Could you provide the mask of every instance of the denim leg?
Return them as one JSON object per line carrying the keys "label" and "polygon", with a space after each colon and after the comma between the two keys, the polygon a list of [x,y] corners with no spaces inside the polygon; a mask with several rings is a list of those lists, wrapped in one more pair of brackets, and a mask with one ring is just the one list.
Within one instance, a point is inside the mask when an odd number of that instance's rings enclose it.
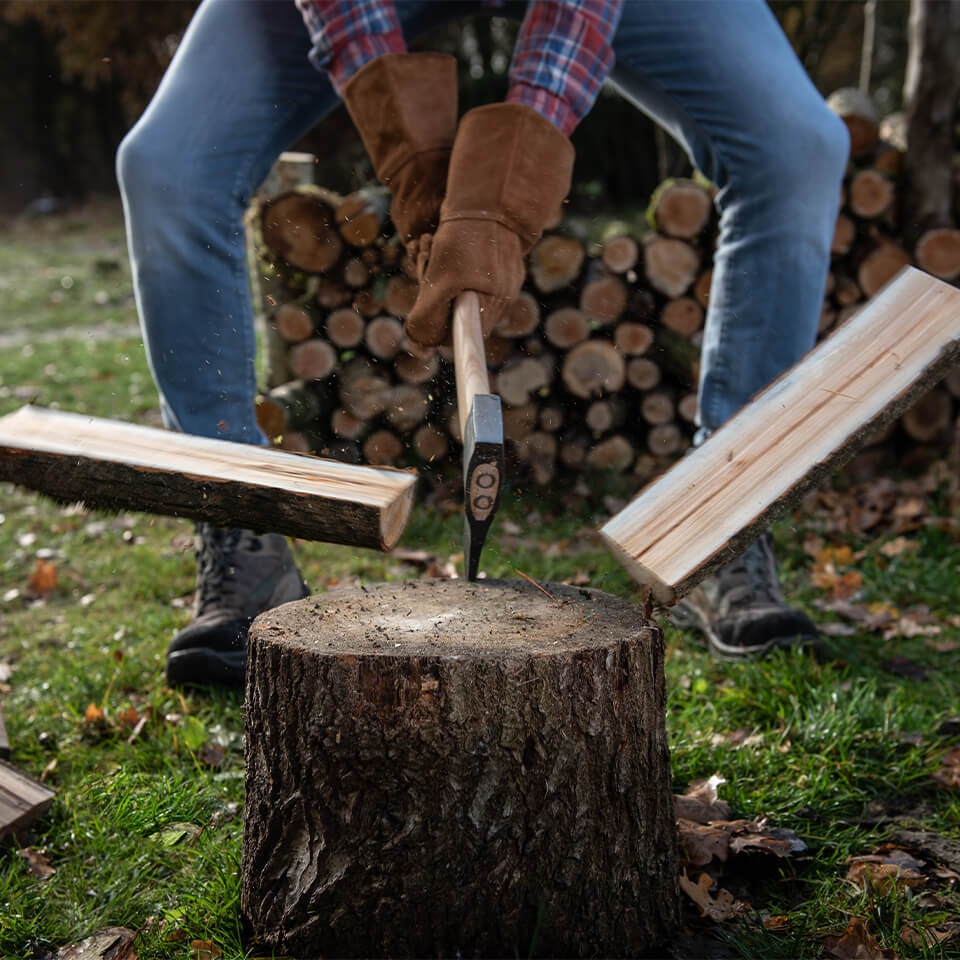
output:
{"label": "denim leg", "polygon": [[[309,37],[293,0],[204,0],[194,17],[150,105],[119,147],[116,166],[124,207],[135,293],[148,359],[159,390],[164,421],[171,429],[243,442],[266,443],[255,421],[255,337],[246,263],[243,216],[253,194],[280,153],[340,103],[326,77],[308,62]],[[452,15],[451,4],[401,1],[396,8],[409,38],[441,17]]]}
{"label": "denim leg", "polygon": [[611,80],[622,93],[665,128],[683,145],[695,166],[716,185],[720,225],[702,352],[699,394],[700,426],[708,431],[716,428],[813,346],[830,260],[830,248],[848,150],[847,129],[819,97],[764,0],[627,0],[615,41],[616,66]]}

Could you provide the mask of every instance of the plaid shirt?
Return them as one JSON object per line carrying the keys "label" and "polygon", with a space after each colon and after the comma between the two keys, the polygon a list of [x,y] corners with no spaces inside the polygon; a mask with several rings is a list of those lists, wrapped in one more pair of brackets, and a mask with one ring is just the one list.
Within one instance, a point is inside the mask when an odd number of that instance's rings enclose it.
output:
{"label": "plaid shirt", "polygon": [[[511,63],[507,102],[526,104],[552,121],[567,136],[590,110],[613,65],[612,41],[625,0],[533,0],[529,5],[518,36]],[[313,43],[310,59],[316,67],[327,71],[338,93],[361,67],[380,54],[406,52],[406,46],[392,0],[296,0]],[[487,0],[494,7],[497,0]]]}

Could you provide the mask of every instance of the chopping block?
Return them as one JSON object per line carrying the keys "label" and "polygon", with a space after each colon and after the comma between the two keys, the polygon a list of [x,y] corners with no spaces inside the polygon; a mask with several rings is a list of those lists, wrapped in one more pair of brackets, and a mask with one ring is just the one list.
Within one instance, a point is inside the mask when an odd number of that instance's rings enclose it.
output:
{"label": "chopping block", "polygon": [[544,592],[523,581],[411,580],[320,595],[284,605],[258,616],[249,633],[246,705],[246,795],[242,861],[242,910],[258,940],[290,956],[636,956],[663,945],[678,921],[677,856],[665,715],[662,633],[633,604],[608,594],[547,583]]}

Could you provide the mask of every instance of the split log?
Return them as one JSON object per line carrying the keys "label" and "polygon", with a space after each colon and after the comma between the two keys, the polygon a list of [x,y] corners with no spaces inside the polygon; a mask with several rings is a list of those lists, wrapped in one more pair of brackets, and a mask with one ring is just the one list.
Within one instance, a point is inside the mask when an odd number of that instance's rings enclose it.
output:
{"label": "split log", "polygon": [[856,224],[851,218],[841,213],[837,218],[831,248],[831,253],[836,256],[843,256],[850,252],[856,238]]}
{"label": "split log", "polygon": [[641,401],[641,414],[644,421],[651,426],[655,426],[667,423],[673,420],[676,413],[675,403],[669,393],[661,390],[657,390],[646,394]]}
{"label": "split log", "polygon": [[696,392],[686,394],[677,402],[677,414],[685,421],[692,424],[696,422],[698,411],[698,397]]}
{"label": "split log", "polygon": [[660,457],[668,457],[680,453],[687,445],[684,433],[676,423],[659,424],[651,428],[647,435],[647,446],[651,454]]}
{"label": "split log", "polygon": [[713,201],[708,192],[695,181],[684,179],[668,180],[659,186],[651,199],[649,215],[656,228],[668,236],[686,240],[692,239],[699,235],[706,225],[713,207]]}
{"label": "split log", "polygon": [[303,380],[318,381],[326,379],[335,369],[337,362],[337,355],[332,345],[327,341],[316,338],[295,345],[289,352],[288,359],[291,372],[299,379]]}
{"label": "split log", "polygon": [[370,373],[351,377],[340,385],[339,395],[342,406],[353,415],[362,420],[371,419],[384,411],[389,401],[391,384],[385,377]]}
{"label": "split log", "polygon": [[512,301],[504,315],[498,323],[494,331],[500,338],[519,338],[526,337],[534,333],[540,322],[540,308],[535,298],[527,290],[522,292]]}
{"label": "split log", "polygon": [[535,403],[526,403],[518,406],[507,406],[502,410],[504,437],[508,440],[515,442],[521,440],[532,432],[538,423],[539,409]]}
{"label": "split log", "polygon": [[390,197],[389,192],[384,188],[374,187],[359,190],[346,197],[335,209],[335,220],[341,236],[353,247],[370,247],[380,235],[382,224],[389,209]]}
{"label": "split log", "polygon": [[872,297],[889,281],[911,262],[909,254],[901,247],[893,243],[887,243],[876,248],[863,259],[857,271],[857,281],[862,291],[868,298]]}
{"label": "split log", "polygon": [[563,307],[550,313],[545,320],[544,333],[548,341],[558,348],[566,350],[586,340],[590,334],[590,326],[587,316],[582,310],[572,307]]}
{"label": "split log", "polygon": [[614,343],[617,349],[627,356],[635,356],[643,354],[651,347],[654,341],[654,334],[652,329],[645,324],[626,322],[622,322],[617,325],[614,331]]}
{"label": "split log", "polygon": [[439,371],[440,363],[436,350],[432,349],[426,356],[413,354],[403,350],[394,358],[393,367],[398,377],[404,382],[414,384],[423,384],[433,379]]}
{"label": "split log", "polygon": [[343,242],[335,226],[332,205],[314,188],[307,187],[285,194],[265,203],[261,216],[261,229],[264,245],[291,265],[307,273],[322,273],[330,269],[339,259],[343,249]]}
{"label": "split log", "polygon": [[421,580],[371,586],[285,605],[258,617],[250,631],[246,713],[248,749],[242,863],[242,910],[257,939],[275,952],[303,956],[508,956],[535,951],[543,956],[640,955],[661,947],[678,923],[675,830],[666,733],[662,634],[635,607],[614,596],[550,583],[541,591],[526,582]]}
{"label": "split log", "polygon": [[866,219],[872,219],[880,216],[891,207],[894,197],[893,184],[886,175],[876,169],[865,169],[858,172],[851,180],[848,187],[848,206],[857,216]]}
{"label": "split log", "polygon": [[696,278],[700,263],[699,255],[690,244],[682,240],[655,234],[647,236],[644,241],[644,267],[647,279],[654,288],[668,297],[674,298],[684,295]]}
{"label": "split log", "polygon": [[4,760],[0,760],[0,840],[13,835],[27,827],[46,813],[52,804],[56,793],[42,783],[27,775]]}
{"label": "split log", "polygon": [[651,389],[660,383],[662,376],[660,367],[653,361],[645,357],[635,357],[626,364],[626,380],[635,390],[644,391]]}
{"label": "split log", "polygon": [[271,443],[275,437],[282,436],[288,425],[287,413],[283,405],[267,396],[260,396],[255,399],[255,417],[258,425]]}
{"label": "split log", "polygon": [[431,424],[424,424],[417,429],[414,435],[413,444],[417,455],[427,463],[433,463],[444,459],[448,452],[449,446],[446,434]]}
{"label": "split log", "polygon": [[409,515],[416,478],[409,472],[369,470],[271,449],[26,406],[0,420],[0,477],[67,503],[82,501],[92,508],[127,509],[200,520],[220,526],[252,528],[311,539],[389,549],[396,543]]}
{"label": "split log", "polygon": [[537,358],[519,358],[504,365],[503,369],[496,375],[495,392],[499,394],[505,404],[516,407],[527,404],[531,395],[549,384],[550,379],[544,366]]}
{"label": "split log", "polygon": [[586,459],[586,465],[594,469],[602,469],[622,472],[630,466],[635,457],[634,447],[626,437],[620,434],[616,434],[598,443],[587,452]]}
{"label": "split log", "polygon": [[325,323],[327,338],[336,346],[342,349],[348,349],[358,346],[363,340],[365,328],[364,317],[353,308],[343,308],[332,311],[327,317]]}
{"label": "split log", "polygon": [[309,310],[304,306],[294,303],[278,305],[272,316],[272,321],[277,331],[286,343],[296,343],[307,339],[313,335],[315,326],[314,319]]}
{"label": "split log", "polygon": [[401,440],[392,431],[381,429],[370,434],[363,444],[362,449],[364,460],[368,463],[374,465],[389,465],[395,463],[403,454],[404,446]]}
{"label": "split log", "polygon": [[366,327],[364,338],[365,345],[370,354],[380,360],[391,360],[399,351],[404,337],[402,324],[392,316],[382,316],[371,321]]}
{"label": "split log", "polygon": [[590,404],[584,416],[584,422],[595,435],[605,433],[619,426],[624,421],[624,405],[615,398],[604,400],[598,400]]}
{"label": "split log", "polygon": [[840,88],[828,97],[827,104],[845,123],[850,134],[850,156],[855,157],[861,155],[874,146],[878,138],[879,117],[875,104],[870,96],[857,88]]}
{"label": "split log", "polygon": [[632,269],[637,265],[639,258],[639,249],[637,243],[630,235],[619,235],[607,239],[603,245],[601,259],[608,270],[615,274],[623,274]]}
{"label": "split log", "polygon": [[337,437],[349,440],[358,440],[369,430],[369,421],[356,417],[344,408],[338,408],[331,416],[330,424],[332,430]]}
{"label": "split log", "polygon": [[604,340],[592,339],[579,344],[566,354],[563,362],[561,377],[568,391],[575,396],[585,399],[601,396],[605,393],[615,393],[623,387],[625,380],[625,363],[623,357],[611,343]]}
{"label": "split log", "polygon": [[591,320],[605,326],[613,323],[618,320],[627,308],[628,298],[628,288],[622,279],[615,275],[605,275],[589,279],[582,287],[579,304],[581,311]]}
{"label": "split log", "polygon": [[703,309],[694,298],[685,296],[670,300],[665,304],[660,316],[661,325],[683,336],[690,336],[702,328],[704,317]]}
{"label": "split log", "polygon": [[402,434],[410,433],[425,420],[430,408],[430,401],[426,392],[422,387],[412,384],[404,383],[393,387],[389,394],[385,415],[390,424]]}
{"label": "split log", "polygon": [[299,431],[287,429],[279,439],[279,449],[298,454],[311,454],[313,447],[309,437],[305,434]]}
{"label": "split log", "polygon": [[413,307],[417,298],[419,287],[416,281],[402,276],[393,276],[387,283],[384,300],[388,313],[396,317],[405,318]]}
{"label": "split log", "polygon": [[949,228],[940,228],[926,231],[919,239],[915,247],[915,258],[918,267],[944,280],[951,281],[960,277],[960,230]]}
{"label": "split log", "polygon": [[901,426],[910,438],[921,444],[944,444],[949,439],[953,422],[953,404],[951,396],[945,389],[934,389],[920,396],[901,416]]}
{"label": "split log", "polygon": [[585,253],[582,242],[573,237],[554,234],[543,238],[532,249],[529,256],[529,274],[536,288],[542,293],[553,293],[573,283],[579,275],[585,259]]}
{"label": "split log", "polygon": [[960,359],[960,291],[913,269],[906,269],[856,316],[816,348],[604,526],[601,531],[609,546],[637,581],[651,588],[658,602],[670,605],[718,566],[730,560],[811,487],[852,457],[871,433],[900,414]]}
{"label": "split log", "polygon": [[353,289],[359,289],[365,287],[370,280],[370,270],[367,264],[359,258],[352,258],[344,264],[342,274],[343,280],[346,286]]}

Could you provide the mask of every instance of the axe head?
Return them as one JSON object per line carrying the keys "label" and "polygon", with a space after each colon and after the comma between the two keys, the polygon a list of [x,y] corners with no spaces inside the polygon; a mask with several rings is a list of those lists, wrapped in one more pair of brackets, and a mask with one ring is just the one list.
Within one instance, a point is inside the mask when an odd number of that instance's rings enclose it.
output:
{"label": "axe head", "polygon": [[494,514],[498,506],[505,474],[503,424],[500,397],[492,394],[475,394],[465,425],[463,439],[463,476],[465,500],[465,522],[464,555],[468,581],[476,579],[480,555]]}

